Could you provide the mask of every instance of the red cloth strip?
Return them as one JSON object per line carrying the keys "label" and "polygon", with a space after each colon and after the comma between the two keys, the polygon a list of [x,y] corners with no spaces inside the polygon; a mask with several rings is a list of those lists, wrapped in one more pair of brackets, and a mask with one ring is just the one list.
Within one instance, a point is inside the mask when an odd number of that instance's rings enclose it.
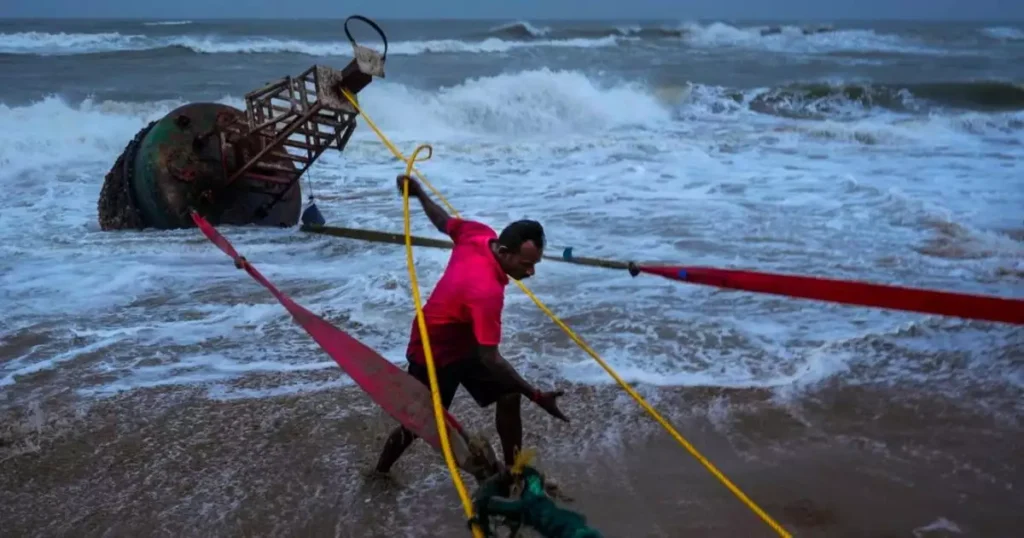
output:
{"label": "red cloth strip", "polygon": [[[209,240],[230,257],[254,279],[270,291],[289,312],[297,322],[375,402],[400,423],[440,451],[441,444],[433,412],[432,401],[429,388],[359,341],[298,304],[279,290],[242,257],[237,252],[231,244],[207,221],[197,213],[193,212],[192,219]],[[449,438],[457,460],[462,464],[469,455],[468,448],[464,442],[463,429],[453,416],[445,412],[445,417],[449,427]]]}
{"label": "red cloth strip", "polygon": [[640,266],[639,271],[675,280],[718,287],[826,301],[845,304],[875,307],[1014,324],[1024,324],[1024,300],[948,292],[834,279],[704,267],[664,266]]}

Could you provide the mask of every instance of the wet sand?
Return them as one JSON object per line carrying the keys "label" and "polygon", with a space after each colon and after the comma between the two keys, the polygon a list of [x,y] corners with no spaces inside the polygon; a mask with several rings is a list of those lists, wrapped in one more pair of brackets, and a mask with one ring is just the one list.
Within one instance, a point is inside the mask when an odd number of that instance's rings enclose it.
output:
{"label": "wet sand", "polygon": [[[461,507],[441,457],[419,441],[395,467],[391,480],[367,478],[385,436],[394,423],[353,387],[260,399],[210,400],[200,386],[132,390],[107,399],[84,402],[72,397],[52,398],[39,407],[11,406],[0,412],[0,515],[4,537],[55,536],[264,536],[413,537],[466,536]],[[800,398],[798,404],[781,403],[766,391],[748,390],[643,388],[642,392],[687,438],[746,493],[796,537],[908,537],[971,536],[993,538],[1019,536],[1024,510],[1023,431],[1015,419],[1002,421],[970,411],[965,402],[880,388],[853,388],[828,385]],[[575,501],[566,506],[580,511],[608,537],[773,536],[773,532],[616,387],[571,386],[564,400],[573,423],[561,425],[530,404],[524,411],[526,445],[538,448],[540,466],[558,479]],[[489,432],[497,447],[490,410],[479,411],[461,391],[452,410],[474,430]]]}

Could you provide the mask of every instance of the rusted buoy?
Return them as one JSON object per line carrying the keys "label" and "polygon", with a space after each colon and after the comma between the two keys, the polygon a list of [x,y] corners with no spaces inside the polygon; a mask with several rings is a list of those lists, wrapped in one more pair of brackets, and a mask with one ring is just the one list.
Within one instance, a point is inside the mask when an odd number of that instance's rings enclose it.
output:
{"label": "rusted buoy", "polygon": [[[215,103],[191,103],[178,108],[143,129],[127,147],[107,176],[99,204],[99,216],[102,229],[147,228],[169,229],[192,227],[188,207],[195,207],[213,223],[234,225],[291,226],[297,224],[301,207],[301,189],[299,180],[286,187],[245,177],[228,184],[228,178],[259,150],[253,147],[258,139],[250,137],[232,140],[232,144],[222,146],[220,134],[225,126],[245,117],[243,112],[231,106]],[[288,169],[294,174],[298,172],[290,159],[263,158],[272,165]]]}

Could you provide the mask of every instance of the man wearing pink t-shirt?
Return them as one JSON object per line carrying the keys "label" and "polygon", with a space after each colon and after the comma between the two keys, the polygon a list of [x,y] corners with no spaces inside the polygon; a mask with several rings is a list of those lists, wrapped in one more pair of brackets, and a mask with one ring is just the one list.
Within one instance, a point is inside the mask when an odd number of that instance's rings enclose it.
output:
{"label": "man wearing pink t-shirt", "polygon": [[[567,421],[555,402],[563,391],[543,392],[529,385],[498,352],[501,335],[501,317],[504,301],[504,292],[510,277],[519,280],[532,276],[542,256],[545,241],[543,227],[537,221],[523,220],[511,223],[498,236],[490,227],[478,222],[452,217],[426,195],[418,182],[406,176],[398,176],[399,193],[408,181],[410,195],[419,199],[426,214],[437,229],[453,238],[454,246],[448,265],[423,308],[443,405],[447,410],[460,384],[482,408],[496,403],[496,424],[506,464],[511,465],[516,451],[522,446],[521,396],[525,396],[553,416]],[[375,469],[386,474],[417,436],[400,425],[388,438]],[[408,373],[429,387],[429,380],[418,326],[414,317],[407,352]]]}

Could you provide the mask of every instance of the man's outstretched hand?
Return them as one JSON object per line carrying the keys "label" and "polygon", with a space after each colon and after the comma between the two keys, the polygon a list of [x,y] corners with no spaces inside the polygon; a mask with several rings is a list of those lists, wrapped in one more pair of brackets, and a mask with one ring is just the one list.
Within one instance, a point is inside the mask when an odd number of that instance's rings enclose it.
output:
{"label": "man's outstretched hand", "polygon": [[566,422],[570,422],[557,406],[557,398],[565,395],[563,390],[547,392],[537,391],[534,396],[533,401],[540,407],[553,416]]}
{"label": "man's outstretched hand", "polygon": [[400,195],[404,194],[405,183],[408,182],[409,186],[409,193],[410,197],[418,197],[422,190],[421,185],[414,179],[409,176],[403,174],[398,176],[396,181],[398,190]]}

